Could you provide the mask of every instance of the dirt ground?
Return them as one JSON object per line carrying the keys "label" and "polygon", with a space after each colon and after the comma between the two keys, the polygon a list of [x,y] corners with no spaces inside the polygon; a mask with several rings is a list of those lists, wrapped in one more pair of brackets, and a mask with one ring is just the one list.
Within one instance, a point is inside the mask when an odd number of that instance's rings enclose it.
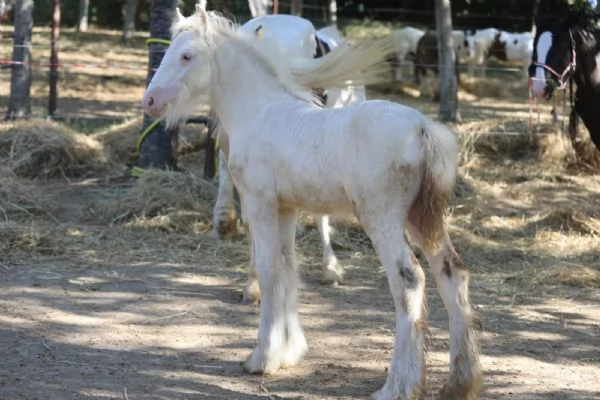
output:
{"label": "dirt ground", "polygon": [[[139,131],[136,123],[112,127],[90,137],[102,149],[78,157],[86,141],[50,170],[47,156],[19,155],[19,146],[31,131],[63,135],[69,128],[36,120],[28,125],[0,124],[0,290],[0,400],[109,399],[364,399],[383,385],[393,345],[394,311],[384,272],[363,232],[350,219],[334,222],[333,247],[347,270],[346,284],[335,287],[320,284],[320,242],[313,222],[307,217],[308,230],[297,240],[303,283],[299,307],[310,350],[299,365],[272,376],[247,375],[240,364],[256,343],[258,307],[239,302],[249,258],[245,236],[221,242],[208,237],[215,184],[200,181],[201,152],[182,155],[183,173],[155,173],[134,181],[119,178],[124,170],[120,137],[130,137],[129,148]],[[529,107],[521,85],[513,76],[510,85],[498,78],[498,86],[506,86],[509,96],[493,98],[461,91],[463,122],[453,126],[463,141],[463,157],[449,219],[451,237],[471,270],[471,302],[484,321],[481,342],[486,387],[481,399],[548,400],[600,400],[600,176],[588,165],[576,165],[570,156],[551,159],[543,144],[548,137],[534,135],[537,129],[547,134],[549,106],[541,106],[542,124],[528,137]],[[92,76],[70,80],[73,96],[61,103],[74,108],[87,104],[91,113],[136,117],[141,82],[129,76],[106,83],[113,91],[101,91],[84,81]],[[428,280],[430,343],[427,358],[428,382],[422,399],[433,399],[447,376],[448,350],[447,316],[424,262]],[[409,87],[402,93],[370,91],[371,95],[410,104],[435,117],[438,105],[417,97]],[[69,166],[76,162],[87,163],[94,157],[94,167],[85,172]],[[41,88],[34,104],[45,105]],[[7,86],[1,83],[3,106]],[[115,58],[122,57],[114,45]]]}

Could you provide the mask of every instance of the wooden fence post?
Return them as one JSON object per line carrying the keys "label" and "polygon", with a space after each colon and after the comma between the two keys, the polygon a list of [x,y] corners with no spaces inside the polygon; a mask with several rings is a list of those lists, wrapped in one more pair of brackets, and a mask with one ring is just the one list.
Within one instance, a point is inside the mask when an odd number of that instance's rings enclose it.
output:
{"label": "wooden fence post", "polygon": [[57,86],[59,74],[58,69],[59,60],[58,57],[58,48],[60,37],[60,25],[61,21],[60,0],[52,0],[53,11],[52,15],[51,40],[51,47],[49,83],[50,88],[49,91],[48,114],[49,117],[53,117],[57,107]]}

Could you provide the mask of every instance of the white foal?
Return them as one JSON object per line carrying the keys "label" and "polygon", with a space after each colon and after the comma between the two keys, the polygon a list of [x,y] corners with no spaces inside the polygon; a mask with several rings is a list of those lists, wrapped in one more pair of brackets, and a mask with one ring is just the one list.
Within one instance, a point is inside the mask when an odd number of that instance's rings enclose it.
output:
{"label": "white foal", "polygon": [[297,363],[308,348],[300,323],[297,304],[299,280],[295,254],[294,233],[298,208],[320,213],[346,212],[355,214],[371,239],[385,268],[396,311],[396,327],[394,348],[385,386],[374,395],[377,400],[409,400],[418,396],[425,378],[424,347],[426,323],[425,302],[425,276],[407,241],[406,232],[424,251],[450,319],[450,359],[449,378],[439,394],[442,399],[475,399],[481,388],[482,376],[474,327],[476,319],[469,303],[468,270],[452,246],[445,227],[445,215],[457,168],[459,147],[457,139],[445,126],[435,123],[414,109],[386,101],[363,101],[344,108],[326,109],[314,105],[312,96],[304,87],[328,87],[346,82],[351,76],[368,70],[385,59],[391,48],[377,41],[353,46],[340,46],[320,59],[300,59],[276,56],[261,49],[255,39],[240,31],[228,20],[197,6],[195,15],[176,21],[173,27],[173,40],[142,99],[143,110],[153,116],[164,116],[168,124],[174,124],[194,110],[199,101],[207,95],[229,137],[229,169],[240,193],[246,218],[252,231],[258,280],[262,294],[257,346],[246,361],[245,368],[252,373],[271,373]]}
{"label": "white foal", "polygon": [[[250,34],[257,33],[260,38],[268,37],[269,43],[277,45],[279,51],[301,57],[314,58],[320,52],[326,53],[342,43],[341,35],[335,26],[329,26],[316,32],[311,22],[303,18],[284,14],[255,17],[238,28]],[[217,198],[213,210],[213,228],[212,237],[219,238],[235,234],[238,230],[236,210],[233,193],[234,185],[227,168],[227,152],[219,151],[219,185]],[[329,219],[328,215],[316,215],[316,221],[321,240],[323,252],[322,257],[322,278],[324,282],[337,284],[343,282],[344,269],[339,262],[331,245]],[[332,87],[327,90],[324,106],[329,108],[346,106],[355,102],[365,100],[366,96],[364,85],[357,85],[351,84],[342,88]],[[249,278],[242,294],[243,302],[254,303],[260,301],[260,292],[252,259],[249,268]],[[219,135],[222,148],[227,145],[226,133],[221,131]]]}

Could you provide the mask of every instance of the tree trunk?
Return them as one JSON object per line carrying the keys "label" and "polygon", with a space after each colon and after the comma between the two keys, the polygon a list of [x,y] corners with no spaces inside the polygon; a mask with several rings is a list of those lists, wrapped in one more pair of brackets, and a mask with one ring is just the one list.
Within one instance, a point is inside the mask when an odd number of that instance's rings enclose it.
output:
{"label": "tree trunk", "polygon": [[452,31],[452,21],[450,0],[435,0],[435,7],[436,26],[438,43],[439,79],[440,104],[439,109],[439,119],[444,122],[452,122],[460,120],[457,91],[458,87],[458,75],[456,53],[455,55]]}
{"label": "tree trunk", "polygon": [[293,15],[300,16],[302,15],[303,1],[304,0],[292,0],[291,5],[291,14]]}
{"label": "tree trunk", "polygon": [[133,38],[135,31],[135,22],[137,6],[137,0],[127,0],[125,10],[124,21],[123,32],[122,36],[123,40],[128,41]]}
{"label": "tree trunk", "polygon": [[34,0],[16,0],[14,11],[14,42],[12,61],[17,64],[12,64],[10,96],[7,113],[5,119],[17,119],[30,117],[31,112],[30,88],[31,86],[31,70],[30,66],[31,58],[31,49],[30,51],[33,22],[33,14]]}
{"label": "tree trunk", "polygon": [[79,3],[79,17],[78,21],[77,30],[79,32],[86,32],[88,28],[89,3],[89,0],[80,0]]}
{"label": "tree trunk", "polygon": [[[164,123],[159,123],[145,137],[141,145],[140,152],[136,166],[142,168],[162,168],[177,169],[177,164],[176,153],[178,134],[178,128],[166,129]],[[178,0],[152,0],[150,7],[150,38],[156,38],[170,40],[170,28],[172,20],[175,15],[175,10],[178,5]],[[147,78],[147,85],[149,84],[154,74],[154,70],[159,66],[167,46],[162,44],[149,44],[149,68]],[[154,121],[151,117],[144,115],[143,131]]]}
{"label": "tree trunk", "polygon": [[252,17],[255,17],[263,15],[267,15],[269,10],[269,1],[267,0],[248,0],[248,2]]}

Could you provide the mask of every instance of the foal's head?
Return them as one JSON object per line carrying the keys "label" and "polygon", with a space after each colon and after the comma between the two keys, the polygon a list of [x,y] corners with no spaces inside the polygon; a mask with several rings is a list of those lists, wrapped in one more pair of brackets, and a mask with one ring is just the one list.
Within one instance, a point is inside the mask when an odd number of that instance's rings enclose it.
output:
{"label": "foal's head", "polygon": [[598,18],[595,14],[581,12],[562,19],[554,16],[544,16],[536,18],[536,34],[534,40],[534,48],[529,74],[533,79],[531,87],[534,95],[538,97],[544,95],[548,100],[556,88],[564,88],[571,76],[582,71],[577,62],[587,57],[594,57],[597,52],[597,41],[595,35],[599,30],[596,25]]}
{"label": "foal's head", "polygon": [[211,36],[209,30],[212,16],[207,13],[203,5],[197,5],[195,14],[185,19],[178,10],[171,29],[173,38],[142,99],[142,107],[146,113],[154,117],[165,117],[167,124],[172,125],[178,122],[180,118],[193,113],[198,105],[198,100],[203,100],[207,98],[211,79],[211,65],[209,61],[211,42]]}

